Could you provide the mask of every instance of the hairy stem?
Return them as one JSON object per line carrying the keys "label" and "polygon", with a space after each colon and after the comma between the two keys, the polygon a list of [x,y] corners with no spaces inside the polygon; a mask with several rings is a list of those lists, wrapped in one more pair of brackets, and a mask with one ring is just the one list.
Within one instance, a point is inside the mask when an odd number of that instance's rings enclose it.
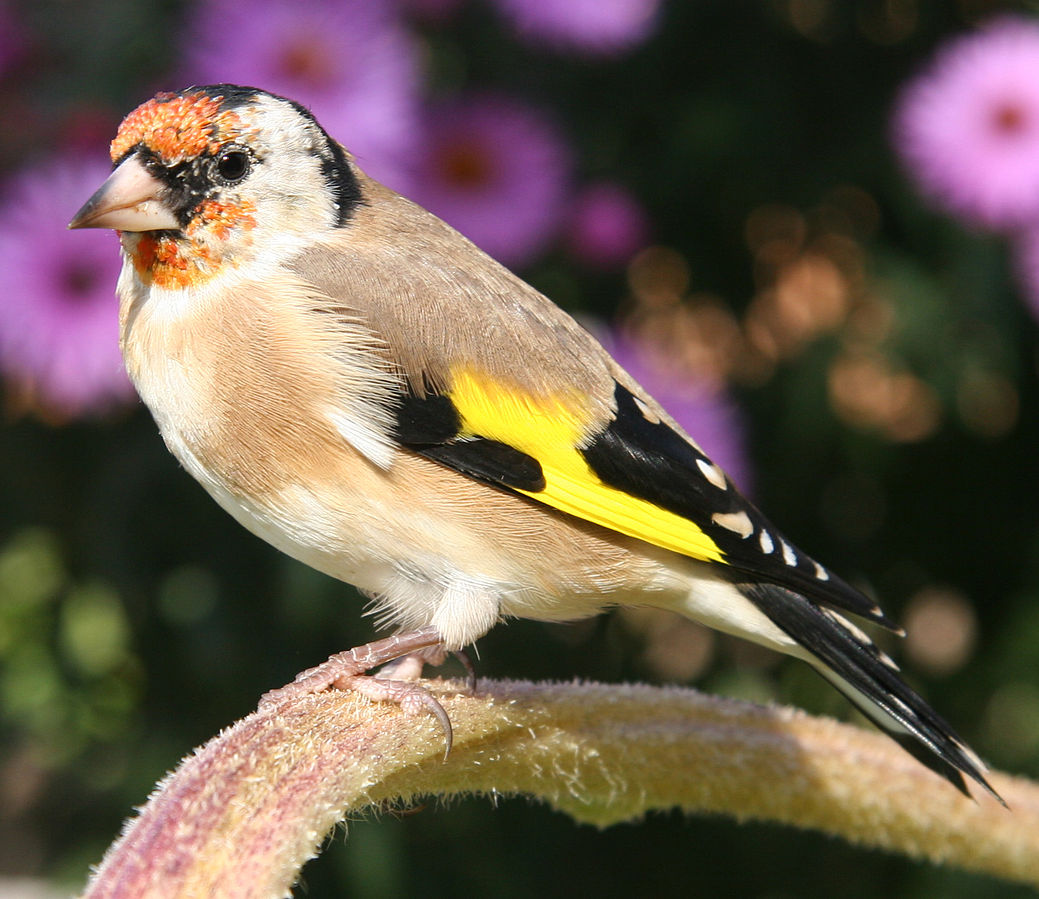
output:
{"label": "hairy stem", "polygon": [[822,831],[861,844],[1039,886],[1039,785],[995,773],[991,783],[1009,802],[1009,812],[985,794],[968,800],[881,735],[795,711],[709,697],[683,688],[482,681],[477,696],[453,695],[451,683],[431,682],[454,723],[455,747],[445,763],[440,727],[432,718],[404,716],[397,708],[336,691],[291,699],[247,716],[199,749],[170,774],[109,850],[83,895],[90,897],[273,897],[284,896],[335,823],[372,805],[475,793],[522,794],[537,798],[583,822],[604,826],[669,808],[773,821]]}

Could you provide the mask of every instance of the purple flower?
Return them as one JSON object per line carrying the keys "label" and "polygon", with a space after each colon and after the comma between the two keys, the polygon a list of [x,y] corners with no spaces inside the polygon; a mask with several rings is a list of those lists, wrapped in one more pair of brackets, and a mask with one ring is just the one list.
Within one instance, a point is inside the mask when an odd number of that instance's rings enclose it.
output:
{"label": "purple flower", "polygon": [[496,0],[497,6],[522,39],[536,46],[548,45],[590,55],[607,55],[621,53],[646,39],[658,23],[659,0]]}
{"label": "purple flower", "polygon": [[410,197],[448,222],[492,256],[509,265],[520,266],[532,259],[552,239],[559,225],[569,184],[570,151],[556,128],[537,111],[512,98],[490,94],[464,97],[429,111],[423,142],[424,157],[418,162]]}
{"label": "purple flower", "polygon": [[595,333],[621,366],[661,404],[711,459],[723,469],[744,493],[751,489],[751,470],[743,442],[743,427],[739,411],[719,382],[697,377],[687,369],[677,367],[654,346],[623,334],[614,329],[605,334]]}
{"label": "purple flower", "polygon": [[906,164],[924,192],[949,211],[972,223],[998,229],[1013,228],[1034,220],[1039,216],[1039,22],[1019,17],[1003,17],[970,35],[953,39],[938,52],[929,66],[906,86],[898,102],[894,118],[894,141]]}
{"label": "purple flower", "polygon": [[254,0],[248,4],[232,0],[213,0],[195,5],[184,44],[185,66],[181,73],[186,83],[236,83],[255,86],[288,97],[307,106],[330,135],[345,144],[366,172],[398,189],[404,188],[408,154],[414,143],[417,114],[418,75],[414,48],[407,34],[391,12],[392,5],[360,0]]}
{"label": "purple flower", "polygon": [[569,217],[567,232],[567,245],[575,257],[590,266],[607,269],[623,265],[640,249],[645,245],[649,234],[649,222],[641,205],[625,188],[610,182],[599,182],[583,188],[574,201]]}
{"label": "purple flower", "polygon": [[128,402],[134,394],[123,367],[118,344],[118,306],[114,292],[121,264],[117,238],[109,231],[67,231],[68,219],[110,171],[102,161],[88,165],[78,159],[56,160],[16,176],[9,184],[0,213],[0,258],[7,260],[0,270],[0,369],[13,389],[47,417],[57,419],[98,415]]}

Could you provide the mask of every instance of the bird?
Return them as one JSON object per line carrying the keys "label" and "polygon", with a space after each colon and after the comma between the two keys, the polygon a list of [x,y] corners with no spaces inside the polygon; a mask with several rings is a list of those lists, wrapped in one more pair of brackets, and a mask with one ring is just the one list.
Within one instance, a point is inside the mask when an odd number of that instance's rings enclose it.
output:
{"label": "bird", "polygon": [[257,88],[219,83],[157,94],[125,116],[109,149],[114,171],[74,216],[68,227],[115,229],[124,264],[118,280],[120,344],[128,373],[174,457],[236,521],[281,551],[362,591],[392,635],[333,656],[266,697],[269,702],[339,687],[437,715],[450,742],[450,722],[442,707],[416,680],[424,665],[463,651],[504,618],[574,621],[620,605],[665,609],[794,657],[812,666],[882,730],[967,796],[971,781],[995,796],[982,761],[916,691],[852,617],[901,634],[875,602],[790,542],[662,407],[567,313],[437,217],[371,178],[302,104]]}

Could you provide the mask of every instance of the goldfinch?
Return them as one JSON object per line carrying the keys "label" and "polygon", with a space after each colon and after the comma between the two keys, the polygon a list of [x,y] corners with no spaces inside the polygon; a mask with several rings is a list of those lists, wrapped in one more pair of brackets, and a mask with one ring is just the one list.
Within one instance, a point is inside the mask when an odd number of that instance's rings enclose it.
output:
{"label": "goldfinch", "polygon": [[749,502],[671,417],[566,313],[431,214],[369,178],[302,105],[256,88],[222,84],[160,94],[127,115],[110,147],[115,170],[69,224],[118,230],[124,262],[119,282],[121,345],[128,371],[173,454],[221,506],[251,531],[300,561],[362,589],[397,635],[333,657],[276,694],[279,698],[340,685],[436,713],[451,731],[439,703],[414,683],[362,676],[376,666],[397,659],[437,660],[474,642],[504,617],[573,620],[619,604],[663,608],[805,660],[918,759],[968,794],[966,776],[990,791],[982,762],[912,688],[846,613],[897,631],[876,604],[793,545]]}

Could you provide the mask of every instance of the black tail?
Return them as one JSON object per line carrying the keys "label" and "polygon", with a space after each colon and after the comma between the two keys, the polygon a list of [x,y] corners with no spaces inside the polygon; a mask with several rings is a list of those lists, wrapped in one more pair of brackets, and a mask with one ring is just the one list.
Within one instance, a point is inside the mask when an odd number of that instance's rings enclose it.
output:
{"label": "black tail", "polygon": [[985,779],[985,766],[944,720],[901,678],[895,665],[857,628],[838,614],[818,606],[797,593],[769,584],[740,585],[740,590],[782,630],[818,660],[817,669],[870,719],[924,765],[946,778],[964,794],[970,796],[964,776],[970,777],[1002,803],[1001,798]]}

